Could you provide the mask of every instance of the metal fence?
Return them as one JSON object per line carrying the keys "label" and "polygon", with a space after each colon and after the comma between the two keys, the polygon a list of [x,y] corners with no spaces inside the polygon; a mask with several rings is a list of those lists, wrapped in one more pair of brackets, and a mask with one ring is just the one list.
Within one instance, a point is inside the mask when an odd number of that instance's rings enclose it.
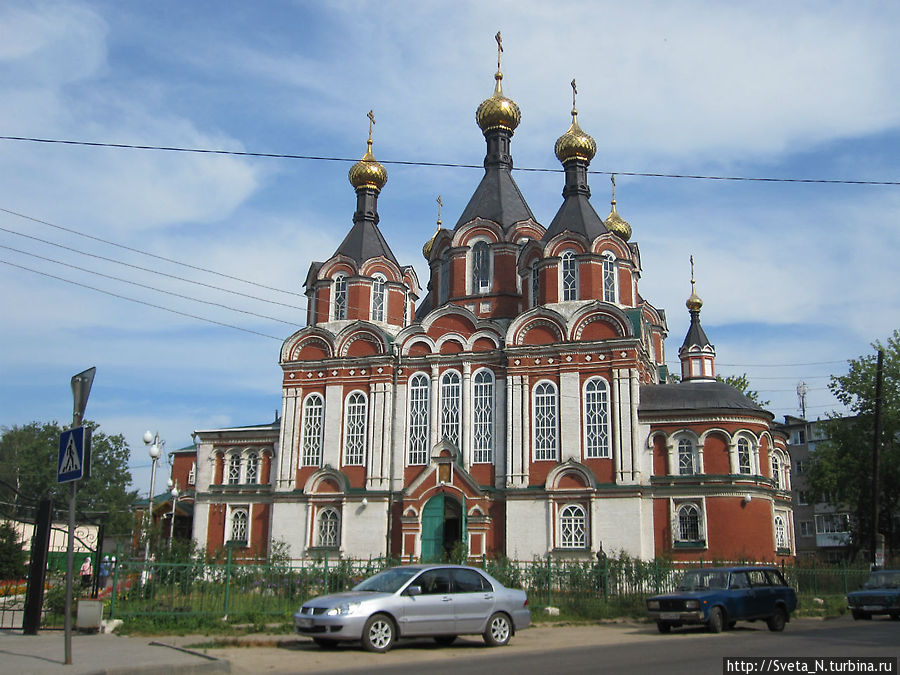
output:
{"label": "metal fence", "polygon": [[[108,601],[109,618],[150,617],[217,617],[237,621],[263,620],[267,617],[288,617],[307,599],[323,593],[347,590],[364,578],[398,563],[388,558],[356,559],[288,560],[276,563],[234,561],[230,555],[222,562],[155,563],[125,560],[116,565],[107,588],[99,596]],[[579,607],[632,603],[646,595],[673,590],[683,570],[711,564],[674,564],[670,561],[641,561],[623,557],[587,562],[551,558],[522,561],[482,559],[474,562],[506,585],[527,589],[533,606],[561,605]],[[842,595],[861,586],[870,572],[865,568],[835,567],[806,568],[782,566],[785,577],[801,596]]]}

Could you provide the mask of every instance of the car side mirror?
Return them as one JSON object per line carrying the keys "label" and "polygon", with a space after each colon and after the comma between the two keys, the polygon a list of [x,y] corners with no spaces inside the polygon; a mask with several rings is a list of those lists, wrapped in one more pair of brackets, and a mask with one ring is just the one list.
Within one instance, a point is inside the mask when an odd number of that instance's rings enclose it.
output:
{"label": "car side mirror", "polygon": [[411,585],[406,590],[406,595],[411,596],[416,596],[422,594],[422,590],[421,586],[415,585]]}

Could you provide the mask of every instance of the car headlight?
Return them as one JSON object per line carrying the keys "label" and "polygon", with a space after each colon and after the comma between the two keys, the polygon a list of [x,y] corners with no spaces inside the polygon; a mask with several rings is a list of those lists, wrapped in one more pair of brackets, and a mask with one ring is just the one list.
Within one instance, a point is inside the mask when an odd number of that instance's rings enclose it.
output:
{"label": "car headlight", "polygon": [[699,602],[695,600],[689,600],[685,602],[685,608],[688,609],[695,609],[699,608]]}
{"label": "car headlight", "polygon": [[660,605],[659,601],[655,600],[651,600],[647,602],[647,608],[650,610],[658,610],[660,609]]}
{"label": "car headlight", "polygon": [[347,615],[351,614],[359,607],[360,603],[358,602],[354,602],[350,603],[343,603],[327,610],[326,615],[331,616]]}

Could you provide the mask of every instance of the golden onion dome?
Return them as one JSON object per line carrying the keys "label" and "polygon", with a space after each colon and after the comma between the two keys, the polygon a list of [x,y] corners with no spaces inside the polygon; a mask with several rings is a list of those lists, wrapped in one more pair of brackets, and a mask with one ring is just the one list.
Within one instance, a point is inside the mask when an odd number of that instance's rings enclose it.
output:
{"label": "golden onion dome", "polygon": [[516,103],[503,95],[501,86],[502,74],[499,69],[495,75],[496,85],[493,95],[479,105],[476,112],[476,120],[483,133],[499,129],[505,130],[512,134],[521,121],[521,111]]}
{"label": "golden onion dome", "polygon": [[573,120],[569,129],[557,139],[555,146],[555,155],[562,164],[574,159],[590,162],[596,154],[597,146],[595,140],[581,129],[577,122],[577,111],[574,107],[572,111]]}
{"label": "golden onion dome", "polygon": [[692,292],[686,302],[686,307],[691,311],[699,311],[703,304],[702,300],[695,290],[692,289]]}
{"label": "golden onion dome", "polygon": [[632,229],[629,223],[622,218],[618,213],[616,207],[616,199],[611,200],[611,210],[605,221],[606,228],[618,236],[625,241],[629,240],[632,234]]}
{"label": "golden onion dome", "polygon": [[368,147],[366,152],[359,162],[353,165],[348,174],[349,180],[354,189],[369,188],[379,191],[383,188],[387,180],[387,172],[383,165],[376,160],[372,152],[372,140],[370,136],[367,142]]}
{"label": "golden onion dome", "polygon": [[422,251],[423,255],[426,260],[430,260],[431,253],[433,249],[434,243],[439,233],[441,228],[439,223],[437,228],[435,232],[432,236],[424,245]]}

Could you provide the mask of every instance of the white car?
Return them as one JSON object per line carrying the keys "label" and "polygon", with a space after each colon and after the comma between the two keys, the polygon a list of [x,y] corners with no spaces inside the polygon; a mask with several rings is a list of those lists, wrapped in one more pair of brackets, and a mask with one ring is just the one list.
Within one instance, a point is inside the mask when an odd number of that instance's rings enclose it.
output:
{"label": "white car", "polygon": [[531,618],[526,592],[507,588],[480,568],[453,565],[412,565],[390,568],[363,581],[348,592],[320,596],[305,602],[294,615],[294,628],[298,634],[309,636],[321,647],[333,647],[342,641],[360,641],[368,651],[387,652],[397,638],[430,636],[441,645],[449,645],[461,634],[480,634],[488,646],[505,646],[515,632],[530,625]]}

